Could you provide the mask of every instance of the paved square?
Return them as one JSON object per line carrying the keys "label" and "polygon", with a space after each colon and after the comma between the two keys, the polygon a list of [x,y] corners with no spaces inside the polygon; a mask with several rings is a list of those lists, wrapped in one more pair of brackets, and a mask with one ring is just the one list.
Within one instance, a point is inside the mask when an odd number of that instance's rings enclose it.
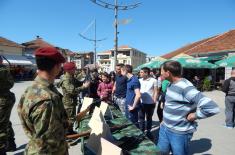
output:
{"label": "paved square", "polygon": [[[199,124],[198,131],[195,133],[191,142],[190,149],[191,154],[199,155],[203,154],[222,155],[233,155],[235,151],[235,146],[234,148],[235,140],[235,129],[228,129],[223,127],[222,125],[224,122],[225,117],[224,114],[224,94],[220,91],[213,91],[209,92],[205,92],[204,94],[212,99],[217,102],[220,108],[220,113],[214,117],[203,120],[200,120],[198,124]],[[23,154],[24,148],[28,141],[28,139],[25,134],[22,128],[17,112],[17,106],[20,98],[22,94],[26,88],[28,86],[33,82],[28,81],[24,82],[17,82],[12,89],[16,96],[16,102],[12,111],[11,119],[15,133],[16,142],[18,149],[15,153],[6,153],[10,155],[14,154],[19,155]],[[81,155],[80,146],[79,142],[77,145],[70,147],[69,151],[70,155]],[[155,111],[153,118],[154,122],[154,126],[153,130],[158,132],[158,119]],[[152,132],[155,133],[157,132]]]}

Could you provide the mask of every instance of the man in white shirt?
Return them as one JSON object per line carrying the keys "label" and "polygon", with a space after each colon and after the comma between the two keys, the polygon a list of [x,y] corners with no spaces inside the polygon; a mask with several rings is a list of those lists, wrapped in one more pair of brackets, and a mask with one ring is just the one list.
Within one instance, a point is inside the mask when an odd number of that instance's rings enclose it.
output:
{"label": "man in white shirt", "polygon": [[147,133],[146,135],[150,138],[152,138],[151,131],[150,133],[152,126],[152,118],[153,114],[157,99],[157,80],[154,78],[150,77],[150,69],[146,67],[145,67],[141,69],[140,74],[141,79],[138,81],[140,81],[141,89],[140,87],[141,99],[141,106],[139,115],[140,127],[140,128],[144,133],[145,129],[145,117],[146,115],[147,123]]}

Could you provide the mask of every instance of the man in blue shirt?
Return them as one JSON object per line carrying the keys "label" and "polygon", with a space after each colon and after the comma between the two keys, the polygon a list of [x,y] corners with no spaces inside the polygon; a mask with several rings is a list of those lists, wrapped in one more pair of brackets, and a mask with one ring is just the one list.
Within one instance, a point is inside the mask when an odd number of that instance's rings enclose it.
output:
{"label": "man in blue shirt", "polygon": [[138,78],[132,74],[132,66],[130,65],[126,65],[121,68],[121,73],[123,76],[127,76],[128,80],[127,81],[127,90],[126,95],[125,110],[125,114],[128,119],[138,127],[138,113],[140,97],[141,97],[140,90],[140,83]]}
{"label": "man in blue shirt", "polygon": [[121,72],[121,68],[125,65],[123,64],[117,64],[116,69],[116,74],[115,81],[113,89],[114,98],[114,102],[119,108],[124,115],[125,113],[125,104],[126,98],[127,82],[127,77],[122,75]]}

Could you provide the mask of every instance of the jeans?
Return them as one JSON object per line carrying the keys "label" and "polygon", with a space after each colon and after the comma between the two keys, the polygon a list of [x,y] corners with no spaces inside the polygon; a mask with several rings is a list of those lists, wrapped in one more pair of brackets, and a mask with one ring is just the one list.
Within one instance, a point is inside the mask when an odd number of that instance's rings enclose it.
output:
{"label": "jeans", "polygon": [[140,128],[144,133],[145,129],[145,117],[146,115],[147,123],[147,132],[151,132],[150,131],[152,127],[152,118],[155,107],[155,106],[154,102],[153,104],[143,104],[143,102],[140,106],[139,117],[140,124]]}
{"label": "jeans", "polygon": [[161,154],[166,155],[164,154],[169,154],[170,151],[172,151],[173,155],[188,155],[189,153],[189,144],[191,139],[193,135],[193,133],[186,133],[184,134],[176,133],[170,130],[163,124],[161,124],[160,127],[159,135],[158,144],[157,144],[160,149]]}
{"label": "jeans", "polygon": [[123,115],[125,115],[125,104],[126,98],[121,98],[114,96],[114,102],[119,108]]}
{"label": "jeans", "polygon": [[226,118],[225,123],[226,121],[226,126],[230,127],[234,127],[235,123],[234,118],[235,120],[235,96],[226,96],[225,99],[225,114]]}
{"label": "jeans", "polygon": [[129,105],[125,104],[125,115],[127,119],[128,119],[135,125],[139,128],[138,119],[138,115],[139,109],[137,106],[134,110],[130,111],[129,112],[128,106]]}

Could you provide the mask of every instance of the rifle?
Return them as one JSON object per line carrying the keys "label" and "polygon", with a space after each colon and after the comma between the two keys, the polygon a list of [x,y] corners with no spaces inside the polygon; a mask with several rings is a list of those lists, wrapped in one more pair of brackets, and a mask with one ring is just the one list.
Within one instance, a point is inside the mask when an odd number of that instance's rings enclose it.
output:
{"label": "rifle", "polygon": [[84,110],[78,113],[76,117],[77,122],[80,123],[81,120],[85,117],[87,113],[93,110],[96,105],[99,105],[97,104],[101,102],[101,100],[97,99],[99,100],[94,100],[92,104],[90,105]]}
{"label": "rifle", "polygon": [[[77,138],[89,136],[91,132],[91,128],[90,130],[83,132],[75,134],[69,135],[66,136],[67,139],[77,139]],[[133,124],[125,124],[123,125],[117,125],[110,127],[111,132],[115,132],[114,131],[122,129],[127,127]]]}
{"label": "rifle", "polygon": [[76,119],[79,124],[80,122],[82,119],[82,117],[83,119],[90,110],[91,106],[92,105],[89,106],[84,110],[78,114],[77,113]]}

